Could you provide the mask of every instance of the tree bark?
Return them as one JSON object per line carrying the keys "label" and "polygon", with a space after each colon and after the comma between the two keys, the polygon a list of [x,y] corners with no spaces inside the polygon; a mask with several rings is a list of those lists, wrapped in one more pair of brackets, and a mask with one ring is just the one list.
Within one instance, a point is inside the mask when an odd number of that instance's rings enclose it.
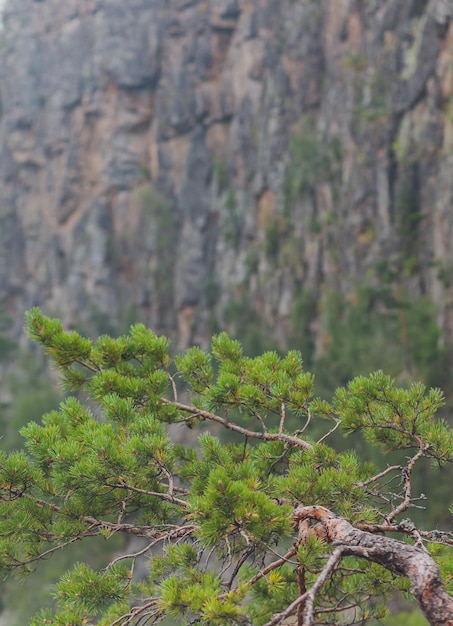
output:
{"label": "tree bark", "polygon": [[378,564],[397,574],[405,576],[410,580],[412,592],[417,599],[424,614],[431,626],[453,626],[453,600],[446,591],[437,565],[429,553],[423,546],[419,547],[391,538],[355,528],[346,520],[337,516],[329,510],[320,506],[299,506],[294,512],[293,516],[297,526],[309,519],[315,520],[320,523],[310,529],[326,541],[345,548],[342,554],[358,556]]}

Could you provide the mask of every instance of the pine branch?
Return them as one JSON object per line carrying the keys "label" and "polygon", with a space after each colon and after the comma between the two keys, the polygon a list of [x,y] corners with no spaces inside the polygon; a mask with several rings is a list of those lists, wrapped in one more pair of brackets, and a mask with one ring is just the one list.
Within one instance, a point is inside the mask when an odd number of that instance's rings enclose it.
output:
{"label": "pine branch", "polygon": [[232,430],[247,437],[267,441],[280,441],[299,448],[306,449],[312,449],[312,445],[308,442],[301,439],[295,436],[287,435],[283,433],[275,433],[251,431],[236,424],[216,414],[206,410],[200,409],[194,406],[181,403],[162,398],[162,403],[172,405],[184,412],[190,413],[194,417],[200,417],[204,419],[218,423],[230,430]]}
{"label": "pine branch", "polygon": [[378,564],[392,572],[406,577],[410,580],[413,592],[431,626],[453,626],[453,599],[447,594],[436,563],[429,553],[425,550],[392,538],[377,535],[356,528],[345,519],[337,516],[329,510],[321,506],[300,506],[294,511],[293,518],[298,526],[312,519],[320,523],[311,530],[326,541],[340,547],[342,555],[354,555]]}

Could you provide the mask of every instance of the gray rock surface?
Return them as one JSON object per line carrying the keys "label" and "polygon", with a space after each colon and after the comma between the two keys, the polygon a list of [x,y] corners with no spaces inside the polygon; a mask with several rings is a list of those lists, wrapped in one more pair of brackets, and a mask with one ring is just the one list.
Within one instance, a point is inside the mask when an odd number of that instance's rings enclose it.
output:
{"label": "gray rock surface", "polygon": [[86,326],[100,319],[117,326],[132,316],[177,339],[177,345],[208,341],[214,317],[222,325],[228,299],[245,299],[253,310],[266,316],[278,340],[284,345],[295,292],[309,288],[321,298],[326,289],[349,290],[361,282],[377,280],[376,267],[394,262],[405,285],[415,294],[426,293],[439,304],[441,324],[449,340],[453,342],[453,281],[444,278],[452,270],[453,190],[453,8],[446,0],[375,0],[371,2],[264,0],[10,0],[5,9],[0,55],[0,288],[2,306],[22,327],[23,311],[34,304],[62,317],[66,325]]}

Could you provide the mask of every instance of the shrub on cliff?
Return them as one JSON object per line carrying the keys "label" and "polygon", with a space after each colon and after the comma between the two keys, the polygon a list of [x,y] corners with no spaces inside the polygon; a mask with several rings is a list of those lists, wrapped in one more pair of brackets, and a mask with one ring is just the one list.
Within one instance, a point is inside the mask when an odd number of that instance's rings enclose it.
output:
{"label": "shrub on cliff", "polygon": [[[33,626],[98,624],[105,625],[153,624],[168,616],[183,623],[208,625],[353,624],[386,614],[385,599],[396,590],[413,593],[430,624],[453,624],[453,603],[442,580],[450,581],[453,568],[450,533],[416,528],[410,518],[411,507],[419,506],[421,495],[411,493],[413,469],[424,462],[445,463],[453,461],[453,433],[435,414],[443,402],[441,391],[416,384],[401,390],[382,372],[354,379],[347,387],[338,389],[330,404],[313,397],[313,376],[303,369],[300,353],[290,352],[283,358],[271,351],[252,359],[243,356],[240,344],[223,333],[213,338],[210,354],[195,347],[171,360],[168,339],[158,337],[140,323],[131,327],[129,335],[115,339],[104,335],[94,343],[34,309],[27,314],[29,336],[41,343],[60,371],[66,388],[78,394],[62,403],[59,410],[45,414],[40,424],[32,422],[22,430],[28,451],[2,455],[0,467],[0,568],[5,572],[27,573],[52,554],[79,541],[109,541],[112,536],[140,538],[140,542],[125,542],[125,548],[100,572],[81,562],[61,578],[55,589],[56,612],[42,611],[32,622]],[[384,450],[405,450],[406,460],[380,471],[368,463],[362,463],[354,452],[338,452],[328,445],[330,435],[339,428],[347,432],[361,431],[369,444]],[[325,434],[316,440],[309,436],[313,423],[325,422]],[[185,433],[199,432],[197,444],[184,445]],[[218,439],[225,428],[234,438],[227,444]],[[146,560],[146,575],[134,576],[142,560]]]}

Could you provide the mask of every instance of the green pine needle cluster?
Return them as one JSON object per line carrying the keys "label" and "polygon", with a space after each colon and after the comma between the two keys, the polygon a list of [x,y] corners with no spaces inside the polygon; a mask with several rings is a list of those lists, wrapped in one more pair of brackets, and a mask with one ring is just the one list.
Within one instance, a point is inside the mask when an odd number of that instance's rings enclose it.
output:
{"label": "green pine needle cluster", "polygon": [[[64,547],[85,540],[106,542],[113,536],[124,535],[123,549],[102,572],[78,562],[54,588],[55,610],[43,610],[31,621],[32,626],[154,624],[167,617],[185,624],[262,626],[285,622],[287,609],[297,598],[301,599],[291,614],[305,615],[310,589],[316,589],[313,608],[317,624],[362,623],[385,616],[385,598],[397,589],[408,590],[407,580],[369,560],[347,554],[328,572],[324,569],[335,550],[314,522],[295,527],[293,513],[299,507],[324,507],[356,528],[381,535],[389,531],[405,542],[425,541],[442,568],[448,590],[453,583],[452,536],[447,532],[416,529],[409,517],[420,496],[410,491],[413,466],[427,460],[442,464],[453,461],[453,433],[447,423],[435,417],[444,400],[441,392],[417,383],[403,390],[381,372],[356,378],[337,391],[331,403],[315,398],[314,375],[304,370],[301,354],[293,350],[283,357],[272,351],[254,358],[245,357],[239,342],[222,333],[214,337],[209,353],[195,346],[172,359],[169,342],[141,324],[133,325],[127,335],[117,338],[102,336],[95,342],[63,329],[61,323],[33,309],[27,313],[27,333],[44,348],[61,375],[62,385],[72,394],[55,410],[22,428],[26,451],[0,455],[0,571],[23,576]],[[381,471],[361,460],[355,451],[335,450],[332,435],[337,429],[347,433],[361,431],[369,444],[385,451],[404,450],[405,461]]]}

